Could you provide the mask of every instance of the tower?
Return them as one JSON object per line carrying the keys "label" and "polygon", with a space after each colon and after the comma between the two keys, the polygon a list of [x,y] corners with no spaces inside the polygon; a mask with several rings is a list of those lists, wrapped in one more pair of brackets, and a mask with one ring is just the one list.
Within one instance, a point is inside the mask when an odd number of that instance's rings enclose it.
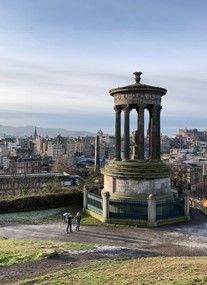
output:
{"label": "tower", "polygon": [[100,135],[98,132],[95,138],[95,155],[94,166],[94,170],[98,170],[100,165],[99,166],[100,160],[100,140],[99,135]]}

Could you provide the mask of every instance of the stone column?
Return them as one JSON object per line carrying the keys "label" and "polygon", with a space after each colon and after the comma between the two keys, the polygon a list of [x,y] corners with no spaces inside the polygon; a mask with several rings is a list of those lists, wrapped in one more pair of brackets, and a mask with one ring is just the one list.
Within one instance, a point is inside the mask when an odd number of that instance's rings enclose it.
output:
{"label": "stone column", "polygon": [[160,142],[161,138],[160,135],[161,137],[160,126],[160,113],[162,108],[161,106],[157,106],[157,144],[156,155],[156,159],[160,159]]}
{"label": "stone column", "polygon": [[184,191],[184,208],[185,214],[184,212],[186,220],[190,220],[190,216],[189,211],[190,211],[189,198],[189,191],[185,190],[187,191]]}
{"label": "stone column", "polygon": [[131,159],[133,160],[137,160],[138,158],[138,130],[136,130],[136,131],[132,133],[132,139],[134,143],[132,151],[132,155]]}
{"label": "stone column", "polygon": [[129,123],[130,107],[129,106],[125,106],[124,111],[124,160],[129,160],[129,146],[130,144]]}
{"label": "stone column", "polygon": [[149,139],[148,143],[149,147],[148,159],[151,159],[151,142],[152,140],[151,135],[152,137],[151,130],[151,111],[152,113],[151,108],[148,109],[149,113],[149,117],[148,130],[148,141]]}
{"label": "stone column", "polygon": [[154,105],[153,106],[150,113],[150,146],[149,144],[150,152],[150,158],[151,160],[160,159],[160,151],[159,147],[160,145],[160,130],[159,123],[160,125],[158,114],[158,107],[160,110],[160,106]]}
{"label": "stone column", "polygon": [[84,184],[83,193],[83,210],[86,210],[87,209],[88,199],[88,190],[86,186]]}
{"label": "stone column", "polygon": [[139,105],[138,110],[138,127],[137,125],[138,129],[138,159],[144,159],[144,110],[145,106],[143,105]]}
{"label": "stone column", "polygon": [[114,108],[116,113],[115,128],[115,160],[120,161],[121,159],[121,106],[115,106]]}
{"label": "stone column", "polygon": [[156,218],[156,202],[155,198],[151,193],[148,197],[148,226],[155,226],[157,225]]}
{"label": "stone column", "polygon": [[107,221],[109,218],[109,205],[110,193],[108,192],[102,192],[102,194],[103,202],[102,200],[103,206],[103,222],[107,222]]}
{"label": "stone column", "polygon": [[100,186],[101,186],[99,179],[96,179],[94,182],[94,183],[97,187],[97,195],[101,195],[101,190]]}

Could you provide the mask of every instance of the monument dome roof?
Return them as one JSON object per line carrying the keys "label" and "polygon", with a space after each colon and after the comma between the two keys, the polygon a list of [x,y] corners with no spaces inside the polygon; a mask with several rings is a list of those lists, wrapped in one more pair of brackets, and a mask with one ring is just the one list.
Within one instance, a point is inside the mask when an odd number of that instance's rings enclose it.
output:
{"label": "monument dome roof", "polygon": [[129,93],[133,92],[150,93],[156,93],[161,95],[162,96],[166,94],[167,90],[164,88],[152,86],[140,83],[141,79],[142,72],[136,72],[132,73],[135,75],[135,83],[133,84],[122,87],[115,88],[110,90],[109,92],[111,96],[113,96],[117,93]]}

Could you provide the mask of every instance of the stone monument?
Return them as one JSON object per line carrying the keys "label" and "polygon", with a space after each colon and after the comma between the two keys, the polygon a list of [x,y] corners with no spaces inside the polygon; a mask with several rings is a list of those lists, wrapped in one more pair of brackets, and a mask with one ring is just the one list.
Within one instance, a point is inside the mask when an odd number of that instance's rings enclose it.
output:
{"label": "stone monument", "polygon": [[[115,158],[108,164],[101,171],[104,176],[104,188],[98,196],[92,191],[84,190],[84,198],[83,207],[86,212],[103,222],[136,224],[138,226],[157,226],[182,221],[186,221],[190,219],[189,212],[189,194],[185,192],[185,196],[178,198],[174,197],[171,187],[171,170],[160,158],[160,123],[161,101],[162,97],[166,94],[167,90],[163,88],[146,85],[140,83],[142,72],[135,72],[135,83],[131,85],[116,88],[109,91],[110,95],[114,98],[115,122]],[[136,110],[136,117],[137,125],[136,130],[132,132],[132,139],[134,143],[131,154],[130,150],[131,143],[130,128],[130,111]],[[149,114],[148,124],[145,128],[145,112]],[[146,137],[148,140],[148,152],[146,155]],[[145,137],[145,129],[148,129],[147,135]],[[121,133],[123,128],[123,138]]]}
{"label": "stone monument", "polygon": [[[110,192],[110,199],[126,199],[147,200],[150,194],[157,200],[164,200],[172,198],[171,183],[171,172],[168,166],[161,161],[160,156],[160,123],[161,101],[162,97],[166,94],[167,90],[163,88],[146,85],[140,83],[142,72],[135,72],[135,83],[131,85],[116,88],[109,91],[110,95],[114,98],[115,122],[115,158],[101,171],[104,175],[104,188],[103,192]],[[133,133],[134,146],[131,158],[130,155],[130,111],[134,109],[137,111],[137,129]],[[145,135],[144,116],[145,112],[149,112],[149,121],[148,125],[149,139],[149,152],[145,159]],[[121,115],[124,114],[123,154],[121,158]]]}

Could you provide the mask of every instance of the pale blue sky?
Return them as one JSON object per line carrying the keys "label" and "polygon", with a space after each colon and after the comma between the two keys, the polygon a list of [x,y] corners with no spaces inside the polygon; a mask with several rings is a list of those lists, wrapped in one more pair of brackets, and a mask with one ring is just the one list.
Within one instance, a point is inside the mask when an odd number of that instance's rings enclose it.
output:
{"label": "pale blue sky", "polygon": [[[14,126],[34,125],[38,127],[53,127],[96,132],[101,128],[104,133],[114,134],[114,123],[113,98],[107,93],[110,89],[134,83],[133,71],[143,71],[142,83],[166,88],[169,92],[162,98],[161,127],[162,134],[173,135],[177,133],[179,128],[197,128],[201,130],[207,130],[207,31],[207,0],[199,0],[81,0],[0,0],[0,124]],[[135,122],[134,113],[131,117],[131,132],[135,130]]]}

